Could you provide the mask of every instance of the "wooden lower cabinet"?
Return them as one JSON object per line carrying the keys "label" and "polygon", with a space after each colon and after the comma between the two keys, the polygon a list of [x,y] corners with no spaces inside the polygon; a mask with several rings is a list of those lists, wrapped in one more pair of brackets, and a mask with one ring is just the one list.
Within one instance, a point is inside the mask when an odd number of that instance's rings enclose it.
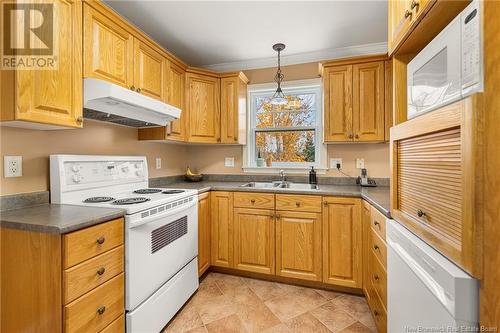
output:
{"label": "wooden lower cabinet", "polygon": [[361,200],[356,198],[323,197],[324,206],[323,213],[323,282],[347,287],[358,288],[362,288],[362,239],[361,216]]}
{"label": "wooden lower cabinet", "polygon": [[234,242],[234,267],[237,269],[266,274],[274,274],[275,270],[275,215],[273,210],[260,209],[235,208],[233,220],[234,230],[233,238]]}
{"label": "wooden lower cabinet", "polygon": [[321,213],[289,211],[277,211],[276,216],[276,275],[293,278],[316,281],[321,281],[322,276],[321,255]]}
{"label": "wooden lower cabinet", "polygon": [[[123,219],[121,218],[63,235],[5,228],[1,228],[1,293],[0,332],[44,332],[59,333],[63,331],[67,333],[76,332],[123,332],[124,296]],[[91,244],[96,248],[84,248]],[[119,228],[122,232],[116,233]]]}
{"label": "wooden lower cabinet", "polygon": [[205,192],[207,193],[200,194],[198,198],[198,271],[199,277],[210,267],[211,239],[211,230],[210,219],[211,215],[210,202],[210,192]]}
{"label": "wooden lower cabinet", "polygon": [[216,191],[211,193],[210,203],[211,207],[211,265],[221,267],[233,267],[233,192]]}

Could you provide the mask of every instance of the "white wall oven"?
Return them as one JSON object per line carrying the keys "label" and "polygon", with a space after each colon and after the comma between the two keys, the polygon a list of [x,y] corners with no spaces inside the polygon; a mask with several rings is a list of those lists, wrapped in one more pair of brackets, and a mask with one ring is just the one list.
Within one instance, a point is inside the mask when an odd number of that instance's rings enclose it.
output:
{"label": "white wall oven", "polygon": [[408,100],[407,115],[409,119],[451,103],[472,94],[483,90],[483,63],[482,40],[482,18],[480,1],[475,0],[465,9],[407,65],[407,96]]}

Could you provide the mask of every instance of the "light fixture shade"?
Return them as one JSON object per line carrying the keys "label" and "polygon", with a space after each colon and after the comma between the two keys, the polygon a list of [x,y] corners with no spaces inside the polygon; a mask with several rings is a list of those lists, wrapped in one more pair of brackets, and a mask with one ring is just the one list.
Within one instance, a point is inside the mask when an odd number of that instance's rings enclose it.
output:
{"label": "light fixture shade", "polygon": [[282,91],[281,88],[278,88],[277,90],[271,98],[269,103],[272,105],[285,105],[288,103],[288,99],[287,98]]}

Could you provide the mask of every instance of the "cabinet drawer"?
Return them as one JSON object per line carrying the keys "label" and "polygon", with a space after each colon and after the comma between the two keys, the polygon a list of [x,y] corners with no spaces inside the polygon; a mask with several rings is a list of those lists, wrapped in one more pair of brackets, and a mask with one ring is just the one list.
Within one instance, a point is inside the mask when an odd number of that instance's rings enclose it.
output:
{"label": "cabinet drawer", "polygon": [[322,198],[320,196],[300,195],[294,195],[276,194],[276,209],[279,210],[297,211],[312,212],[321,212],[322,208],[321,206],[322,202]]}
{"label": "cabinet drawer", "polygon": [[123,271],[124,267],[124,256],[123,245],[102,254],[70,268],[64,271],[64,303],[66,304],[79,297],[85,293],[109,280]]}
{"label": "cabinet drawer", "polygon": [[65,306],[64,311],[65,325],[65,333],[82,332],[98,332],[107,326],[117,318],[124,313],[124,275],[123,273],[100,286],[82,297]]}
{"label": "cabinet drawer", "polygon": [[101,331],[100,333],[121,333],[125,332],[125,324],[124,315],[122,315],[119,317]]}
{"label": "cabinet drawer", "polygon": [[387,267],[387,246],[385,242],[383,241],[375,230],[371,229],[371,243],[370,241],[371,250],[374,254],[379,260],[382,264],[385,270]]}
{"label": "cabinet drawer", "polygon": [[274,200],[274,194],[264,193],[252,193],[234,192],[234,207],[249,208],[259,208],[274,209],[275,205]]}
{"label": "cabinet drawer", "polygon": [[120,245],[123,244],[123,218],[115,220],[77,231],[67,234],[63,236],[63,244],[64,268],[70,267],[90,258],[94,257]]}
{"label": "cabinet drawer", "polygon": [[376,293],[373,293],[373,294],[369,301],[370,308],[376,325],[379,333],[386,333],[387,331],[387,315],[386,310],[382,304],[381,300],[380,299]]}
{"label": "cabinet drawer", "polygon": [[372,205],[371,210],[371,225],[372,227],[385,242],[386,239],[386,217],[375,208]]}
{"label": "cabinet drawer", "polygon": [[373,251],[372,250],[370,261],[371,269],[371,273],[370,280],[373,288],[378,296],[379,296],[382,303],[385,308],[387,307],[387,274],[385,270]]}

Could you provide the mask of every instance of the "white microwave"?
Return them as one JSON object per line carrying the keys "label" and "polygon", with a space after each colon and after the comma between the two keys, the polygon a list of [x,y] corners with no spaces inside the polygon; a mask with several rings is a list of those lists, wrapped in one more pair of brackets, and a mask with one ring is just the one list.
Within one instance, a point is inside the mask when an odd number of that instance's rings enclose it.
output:
{"label": "white microwave", "polygon": [[410,62],[407,67],[407,95],[408,99],[407,116],[410,119],[448,104],[472,94],[483,90],[483,81],[482,20],[480,1],[476,0],[470,4],[416,56]]}

